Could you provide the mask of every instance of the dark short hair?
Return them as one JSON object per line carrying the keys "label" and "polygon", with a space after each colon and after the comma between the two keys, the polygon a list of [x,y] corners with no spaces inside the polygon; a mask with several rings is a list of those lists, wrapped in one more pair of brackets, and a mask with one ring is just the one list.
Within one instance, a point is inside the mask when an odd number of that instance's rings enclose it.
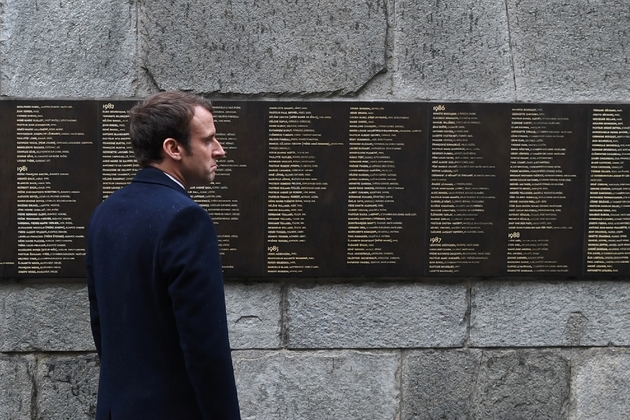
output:
{"label": "dark short hair", "polygon": [[153,162],[162,162],[162,146],[165,139],[173,138],[181,144],[187,152],[190,152],[190,124],[193,118],[196,106],[200,106],[213,113],[212,103],[204,97],[187,93],[175,91],[155,93],[134,106],[130,112],[130,136],[135,156],[140,166],[144,167]]}

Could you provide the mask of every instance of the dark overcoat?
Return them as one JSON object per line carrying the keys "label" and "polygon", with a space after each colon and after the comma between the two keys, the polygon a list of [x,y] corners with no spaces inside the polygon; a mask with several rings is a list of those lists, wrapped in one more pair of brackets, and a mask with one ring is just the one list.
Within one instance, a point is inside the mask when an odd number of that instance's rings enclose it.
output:
{"label": "dark overcoat", "polygon": [[148,167],[139,171],[131,184],[113,194],[94,211],[88,229],[86,256],[92,332],[101,363],[96,419],[132,420],[147,419],[240,419],[239,409],[228,336],[222,271],[215,227],[208,213],[193,201],[181,187],[157,168]]}

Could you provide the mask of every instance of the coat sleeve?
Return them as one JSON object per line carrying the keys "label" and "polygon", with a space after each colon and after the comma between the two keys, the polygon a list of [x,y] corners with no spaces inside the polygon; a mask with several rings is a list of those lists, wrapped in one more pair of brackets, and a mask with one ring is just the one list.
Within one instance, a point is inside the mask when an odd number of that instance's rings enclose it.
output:
{"label": "coat sleeve", "polygon": [[181,345],[189,377],[197,395],[198,404],[205,419],[240,419],[238,401],[228,336],[224,290],[222,272],[216,232],[212,221],[206,211],[197,205],[188,207],[177,213],[168,225],[159,245],[159,259],[162,272],[166,280]]}

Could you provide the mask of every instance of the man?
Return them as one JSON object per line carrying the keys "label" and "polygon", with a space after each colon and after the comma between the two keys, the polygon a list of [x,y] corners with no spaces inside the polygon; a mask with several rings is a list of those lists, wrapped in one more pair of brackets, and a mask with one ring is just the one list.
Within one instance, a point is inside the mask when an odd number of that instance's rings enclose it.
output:
{"label": "man", "polygon": [[239,409],[227,330],[222,271],[215,228],[208,214],[187,195],[186,188],[207,184],[214,180],[218,159],[226,155],[217,139],[210,102],[201,97],[178,92],[155,93],[130,111],[131,140],[135,155],[141,167],[131,184],[113,194],[95,210],[89,223],[86,255],[92,332],[101,363],[96,419],[120,419],[139,420],[240,419]]}

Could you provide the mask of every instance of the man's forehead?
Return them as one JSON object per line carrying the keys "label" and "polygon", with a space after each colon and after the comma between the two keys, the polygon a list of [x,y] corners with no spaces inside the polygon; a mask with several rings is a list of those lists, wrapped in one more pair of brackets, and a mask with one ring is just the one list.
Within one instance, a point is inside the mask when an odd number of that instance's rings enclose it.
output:
{"label": "man's forehead", "polygon": [[213,118],[213,113],[207,109],[199,105],[196,105],[194,109],[194,114],[193,118],[202,118],[200,119],[209,118]]}
{"label": "man's forehead", "polygon": [[191,131],[197,134],[202,137],[212,136],[216,131],[214,124],[214,121],[212,113],[206,109],[198,105],[195,109],[195,114],[194,114],[191,126]]}

